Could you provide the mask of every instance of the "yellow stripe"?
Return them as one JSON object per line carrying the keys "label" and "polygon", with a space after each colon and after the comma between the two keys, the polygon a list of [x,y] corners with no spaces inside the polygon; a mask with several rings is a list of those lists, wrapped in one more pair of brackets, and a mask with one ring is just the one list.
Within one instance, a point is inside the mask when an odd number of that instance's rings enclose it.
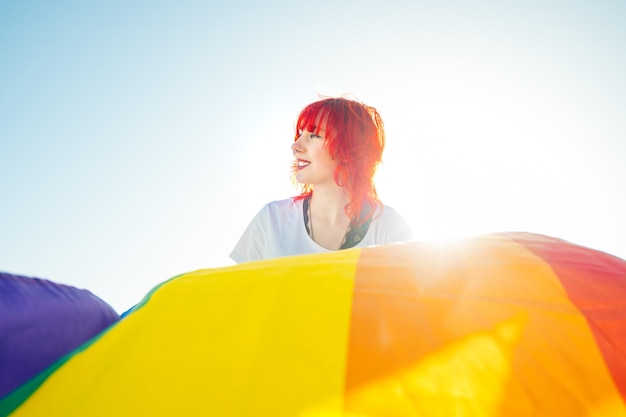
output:
{"label": "yellow stripe", "polygon": [[292,257],[219,269],[199,271],[183,275],[158,289],[146,305],[126,318],[88,349],[74,357],[54,374],[15,412],[14,416],[115,416],[132,415],[293,416],[304,407],[316,408],[323,401],[325,409],[341,410],[343,406],[345,360],[354,276],[359,250],[348,250],[320,256]]}

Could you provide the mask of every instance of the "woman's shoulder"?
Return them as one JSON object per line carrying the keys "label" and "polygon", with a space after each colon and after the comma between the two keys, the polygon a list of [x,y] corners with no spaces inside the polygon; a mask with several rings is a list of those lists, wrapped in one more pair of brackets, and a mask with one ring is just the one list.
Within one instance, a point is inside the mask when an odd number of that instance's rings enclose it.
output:
{"label": "woman's shoulder", "polygon": [[293,208],[302,207],[302,201],[292,197],[290,198],[272,201],[266,204],[263,209],[270,212],[275,212],[280,211],[280,212],[292,210]]}
{"label": "woman's shoulder", "polygon": [[393,208],[387,205],[382,204],[378,206],[373,221],[377,222],[378,228],[391,236],[392,241],[399,241],[408,240],[412,238],[411,228],[403,216]]}
{"label": "woman's shoulder", "polygon": [[292,197],[293,198],[272,201],[268,203],[262,208],[257,216],[258,217],[265,220],[279,221],[283,222],[301,217],[302,209],[302,201]]}
{"label": "woman's shoulder", "polygon": [[396,210],[390,206],[381,203],[377,206],[376,210],[375,217],[378,217],[387,219],[391,219],[398,218],[403,219],[402,215]]}

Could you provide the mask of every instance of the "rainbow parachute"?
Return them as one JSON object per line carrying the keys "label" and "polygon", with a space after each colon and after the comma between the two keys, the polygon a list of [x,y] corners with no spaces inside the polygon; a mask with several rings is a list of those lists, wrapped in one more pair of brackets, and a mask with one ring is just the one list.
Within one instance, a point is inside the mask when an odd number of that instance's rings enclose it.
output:
{"label": "rainbow parachute", "polygon": [[249,263],[224,268],[203,270],[180,275],[155,288],[130,314],[0,401],[0,414],[19,416],[123,416],[127,415],[296,416],[626,416],[626,262],[606,254],[544,236],[528,234],[497,234],[468,239],[445,246],[414,242]]}

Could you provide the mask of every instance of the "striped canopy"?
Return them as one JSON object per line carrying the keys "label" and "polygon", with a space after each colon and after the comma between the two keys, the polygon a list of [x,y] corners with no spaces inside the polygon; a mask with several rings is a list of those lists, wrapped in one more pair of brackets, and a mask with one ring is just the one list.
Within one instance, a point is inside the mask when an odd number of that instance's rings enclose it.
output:
{"label": "striped canopy", "polygon": [[21,416],[311,416],[626,416],[626,261],[554,238],[530,234],[511,233],[476,237],[444,245],[413,242],[248,263],[225,268],[201,270],[177,276],[154,289],[129,315],[63,359],[0,402],[0,413]]}

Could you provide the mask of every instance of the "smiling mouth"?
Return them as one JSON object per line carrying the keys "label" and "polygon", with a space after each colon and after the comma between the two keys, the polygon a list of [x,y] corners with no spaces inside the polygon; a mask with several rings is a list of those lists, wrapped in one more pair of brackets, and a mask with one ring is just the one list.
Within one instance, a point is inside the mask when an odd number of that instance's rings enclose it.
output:
{"label": "smiling mouth", "polygon": [[299,170],[304,168],[310,164],[310,162],[309,161],[301,160],[297,160],[297,169]]}

